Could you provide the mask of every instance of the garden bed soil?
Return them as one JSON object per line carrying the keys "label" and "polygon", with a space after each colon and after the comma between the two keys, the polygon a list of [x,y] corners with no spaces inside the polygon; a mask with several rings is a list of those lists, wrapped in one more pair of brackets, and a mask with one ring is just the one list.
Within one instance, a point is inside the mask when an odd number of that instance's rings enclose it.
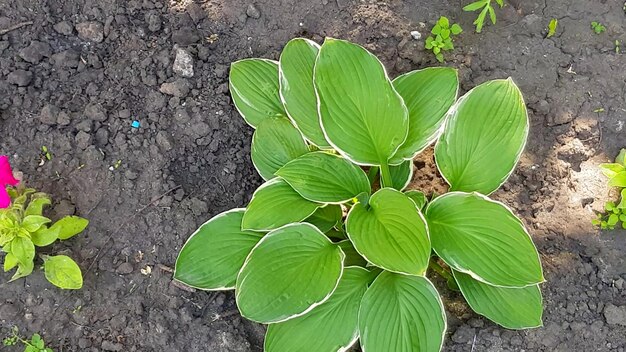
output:
{"label": "garden bed soil", "polygon": [[[465,27],[446,63],[458,68],[463,92],[487,80],[511,76],[523,91],[530,115],[531,129],[527,147],[513,176],[493,197],[510,205],[528,227],[541,253],[547,282],[541,286],[545,300],[544,327],[527,331],[508,331],[472,313],[456,294],[445,298],[450,316],[444,351],[626,351],[626,233],[622,230],[599,233],[590,223],[595,213],[611,195],[596,165],[613,158],[626,143],[626,56],[615,52],[615,40],[626,43],[624,1],[512,0],[498,12],[498,23],[477,34],[472,32],[473,14],[461,12],[461,1],[285,0],[131,1],[59,0],[0,0],[0,31],[23,22],[22,26],[0,36],[0,153],[10,155],[14,166],[24,173],[27,184],[53,195],[52,217],[76,213],[92,220],[87,232],[44,251],[68,254],[77,260],[86,275],[82,291],[60,291],[48,283],[39,269],[29,277],[8,284],[11,274],[0,274],[0,333],[5,334],[15,325],[25,334],[40,332],[55,351],[261,351],[264,328],[239,317],[232,292],[191,292],[173,283],[171,270],[181,245],[197,226],[221,211],[246,205],[260,180],[249,159],[251,131],[234,108],[227,89],[229,63],[247,57],[278,58],[282,46],[292,37],[303,36],[321,42],[326,35],[360,43],[380,57],[392,76],[438,63],[424,48],[424,38],[438,16],[445,15]],[[415,184],[427,186],[440,182],[430,156],[416,160]],[[173,70],[179,48],[193,59],[193,77],[185,60]],[[551,18],[559,18],[557,35],[545,40],[546,28]],[[607,32],[597,35],[591,30],[590,21],[601,21]],[[51,160],[41,160],[42,145],[52,153]],[[409,32],[420,31],[422,38],[415,41]],[[130,127],[135,119],[141,127]]]}

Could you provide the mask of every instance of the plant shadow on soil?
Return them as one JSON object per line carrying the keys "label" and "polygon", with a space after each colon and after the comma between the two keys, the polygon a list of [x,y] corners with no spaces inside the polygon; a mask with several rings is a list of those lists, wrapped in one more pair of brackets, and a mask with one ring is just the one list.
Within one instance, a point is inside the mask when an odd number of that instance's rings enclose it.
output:
{"label": "plant shadow on soil", "polygon": [[[480,35],[470,32],[474,14],[461,12],[461,1],[401,1],[311,0],[304,5],[295,0],[229,0],[172,2],[153,0],[114,1],[76,0],[0,0],[0,30],[28,20],[34,23],[0,36],[0,154],[8,154],[30,185],[54,196],[53,217],[76,213],[92,220],[87,233],[43,251],[68,254],[77,259],[85,274],[85,288],[74,292],[61,292],[49,286],[40,272],[8,285],[9,272],[0,277],[0,332],[4,334],[15,324],[25,333],[40,332],[57,351],[261,351],[264,328],[239,317],[232,292],[189,292],[172,283],[170,269],[181,246],[197,226],[221,211],[245,205],[261,182],[249,159],[251,131],[234,109],[228,91],[228,64],[244,57],[278,58],[281,48],[291,37],[302,36],[321,42],[325,35],[359,42],[381,58],[391,75],[438,64],[420,40],[411,39],[410,30],[425,33],[442,14],[465,27],[446,63],[459,69],[462,92],[490,79],[512,76],[522,89],[528,106],[531,128],[528,144],[515,173],[494,197],[509,205],[528,227],[542,255],[547,282],[541,286],[545,298],[544,328],[527,331],[507,331],[470,312],[454,294],[446,297],[450,320],[444,351],[622,351],[626,350],[625,230],[599,234],[589,221],[610,195],[596,165],[615,156],[626,143],[623,129],[626,118],[626,59],[614,51],[614,40],[626,41],[626,18],[619,0],[605,2],[512,0],[498,12],[498,24],[486,27]],[[178,47],[193,57],[194,77],[183,77],[172,68]],[[431,159],[417,160],[416,182],[427,185],[437,179]],[[556,36],[544,40],[550,18],[560,19]],[[599,20],[608,27],[603,35],[594,35],[588,23]],[[53,153],[52,160],[40,163],[43,144]],[[139,130],[131,127],[133,119],[141,123]]]}

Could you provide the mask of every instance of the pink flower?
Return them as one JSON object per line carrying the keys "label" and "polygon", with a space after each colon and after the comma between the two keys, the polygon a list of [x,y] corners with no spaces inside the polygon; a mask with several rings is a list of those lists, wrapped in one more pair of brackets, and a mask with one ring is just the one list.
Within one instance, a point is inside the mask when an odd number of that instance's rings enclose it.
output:
{"label": "pink flower", "polygon": [[6,208],[11,204],[11,200],[6,190],[6,186],[15,186],[19,184],[19,180],[15,179],[7,156],[0,156],[0,208]]}

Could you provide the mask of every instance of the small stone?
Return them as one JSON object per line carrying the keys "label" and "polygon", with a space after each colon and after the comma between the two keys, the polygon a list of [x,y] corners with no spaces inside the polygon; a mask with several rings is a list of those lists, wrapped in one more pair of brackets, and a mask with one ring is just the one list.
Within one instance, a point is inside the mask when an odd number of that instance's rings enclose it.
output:
{"label": "small stone", "polygon": [[56,54],[52,55],[52,59],[54,62],[55,66],[59,67],[63,67],[74,68],[78,67],[80,60],[80,54],[72,49],[69,49]]}
{"label": "small stone", "polygon": [[73,32],[73,28],[71,24],[66,21],[63,21],[58,23],[53,26],[54,30],[59,33],[65,35],[71,35]]}
{"label": "small stone", "polygon": [[158,12],[156,11],[147,11],[145,15],[145,20],[148,25],[148,30],[152,32],[155,32],[161,29],[162,21],[160,16]]}
{"label": "small stone", "polygon": [[109,134],[108,128],[102,127],[96,131],[95,138],[96,144],[99,146],[106,146],[108,142]]}
{"label": "small stone", "polygon": [[65,126],[69,125],[71,121],[70,117],[66,112],[62,111],[57,115],[57,124],[62,125],[60,126]]}
{"label": "small stone", "polygon": [[544,115],[547,115],[550,111],[550,105],[547,101],[542,99],[537,104],[536,109],[537,113]]}
{"label": "small stone", "polygon": [[472,341],[475,334],[475,329],[470,327],[466,325],[462,325],[457,328],[457,329],[452,336],[451,339],[456,343],[462,344],[466,344]]}
{"label": "small stone", "polygon": [[160,92],[177,97],[182,98],[186,97],[189,93],[190,89],[191,89],[190,84],[186,79],[180,78],[175,81],[162,84],[160,88]]}
{"label": "small stone", "polygon": [[410,34],[412,38],[416,40],[420,40],[422,38],[422,34],[420,32],[415,30],[416,31],[411,31]]}
{"label": "small stone", "polygon": [[626,305],[622,306],[616,306],[612,304],[607,304],[604,310],[604,314],[607,324],[611,325],[615,325],[626,326]]}
{"label": "small stone", "polygon": [[46,43],[41,42],[37,41],[32,41],[29,46],[20,50],[19,55],[21,58],[30,63],[35,64],[39,63],[44,57],[50,57],[52,53],[51,47]]}
{"label": "small stone", "polygon": [[116,271],[119,275],[120,274],[124,275],[132,273],[133,269],[133,268],[132,264],[128,262],[125,262],[123,263],[117,267]]}
{"label": "small stone", "polygon": [[168,151],[172,149],[172,138],[164,131],[159,131],[156,136],[156,142],[159,147],[164,151]]}
{"label": "small stone", "polygon": [[173,71],[184,77],[193,77],[194,73],[193,59],[190,53],[183,49],[177,47],[176,51],[176,55],[173,66]]}
{"label": "small stone", "polygon": [[83,22],[76,25],[76,29],[80,38],[86,40],[98,43],[103,41],[104,37],[104,29],[102,24],[98,22],[92,21]]}
{"label": "small stone", "polygon": [[84,112],[85,116],[91,120],[103,122],[107,119],[107,114],[105,109],[99,104],[90,103],[85,107]]}
{"label": "small stone", "polygon": [[104,340],[101,345],[101,349],[105,351],[114,351],[112,352],[122,351],[123,347],[121,344],[108,341]]}
{"label": "small stone", "polygon": [[59,218],[65,216],[70,216],[75,214],[76,209],[74,204],[68,200],[67,199],[63,199],[54,207],[53,211],[54,215]]}
{"label": "small stone", "polygon": [[189,15],[194,22],[194,23],[198,24],[200,22],[205,18],[206,14],[204,10],[201,6],[194,2],[192,2],[187,5],[186,10]]}
{"label": "small stone", "polygon": [[75,138],[76,144],[78,148],[83,150],[90,146],[91,142],[91,135],[88,133],[83,131],[79,131],[76,136]]}
{"label": "small stone", "polygon": [[194,215],[199,216],[207,212],[208,211],[208,207],[207,203],[195,197],[191,199],[190,209]]}
{"label": "small stone", "polygon": [[51,104],[46,104],[42,109],[39,116],[40,121],[44,124],[49,125],[53,125],[58,122],[57,121],[57,117],[59,114],[59,108]]}
{"label": "small stone", "polygon": [[252,18],[257,19],[261,17],[261,15],[260,11],[255,4],[251,3],[252,4],[249,4],[247,8],[246,13],[247,16]]}
{"label": "small stone", "polygon": [[7,41],[0,41],[0,54],[2,54],[10,45],[11,44]]}
{"label": "small stone", "polygon": [[78,340],[78,344],[80,348],[84,350],[85,349],[91,347],[91,340],[86,338],[81,338]]}
{"label": "small stone", "polygon": [[7,82],[21,87],[28,86],[32,81],[33,76],[32,72],[24,70],[19,69],[10,73],[7,77]]}
{"label": "small stone", "polygon": [[172,41],[180,45],[185,46],[196,43],[200,40],[200,37],[194,29],[190,28],[181,28],[181,29],[173,31],[172,36]]}

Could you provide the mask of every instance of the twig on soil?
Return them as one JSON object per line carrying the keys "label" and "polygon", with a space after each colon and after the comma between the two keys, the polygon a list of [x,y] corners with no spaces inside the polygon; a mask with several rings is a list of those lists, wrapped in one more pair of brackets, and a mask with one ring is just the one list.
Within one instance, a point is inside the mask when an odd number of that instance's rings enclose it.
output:
{"label": "twig on soil", "polygon": [[14,30],[16,30],[23,27],[28,25],[32,25],[33,23],[32,21],[29,21],[25,22],[19,23],[8,28],[0,30],[0,35],[4,35]]}
{"label": "twig on soil", "polygon": [[474,350],[476,342],[477,335],[475,333],[473,340],[471,348],[471,351],[469,352],[474,352]]}

